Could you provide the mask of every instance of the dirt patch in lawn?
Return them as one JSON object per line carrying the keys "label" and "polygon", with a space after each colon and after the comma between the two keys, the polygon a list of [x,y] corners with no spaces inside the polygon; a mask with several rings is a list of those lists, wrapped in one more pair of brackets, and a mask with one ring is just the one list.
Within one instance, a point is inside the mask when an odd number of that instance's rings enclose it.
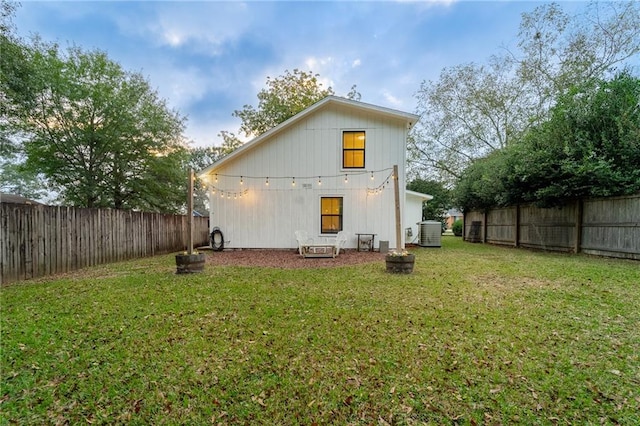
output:
{"label": "dirt patch in lawn", "polygon": [[262,250],[252,249],[247,249],[243,250],[227,250],[220,252],[207,252],[206,264],[211,265],[234,266],[246,266],[267,267],[289,269],[318,268],[327,268],[378,262],[384,260],[385,255],[377,252],[359,252],[356,250],[348,250],[341,252],[336,258],[304,258],[298,254],[297,250],[289,250],[267,249]]}

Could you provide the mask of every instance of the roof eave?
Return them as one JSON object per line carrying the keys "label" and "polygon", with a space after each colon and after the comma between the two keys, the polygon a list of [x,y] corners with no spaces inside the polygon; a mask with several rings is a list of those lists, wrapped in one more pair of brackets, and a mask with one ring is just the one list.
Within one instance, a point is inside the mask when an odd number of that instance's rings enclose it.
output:
{"label": "roof eave", "polygon": [[432,200],[434,198],[432,195],[421,193],[414,191],[409,190],[405,190],[405,194],[408,195],[410,195],[414,197],[424,199],[422,200],[428,201]]}

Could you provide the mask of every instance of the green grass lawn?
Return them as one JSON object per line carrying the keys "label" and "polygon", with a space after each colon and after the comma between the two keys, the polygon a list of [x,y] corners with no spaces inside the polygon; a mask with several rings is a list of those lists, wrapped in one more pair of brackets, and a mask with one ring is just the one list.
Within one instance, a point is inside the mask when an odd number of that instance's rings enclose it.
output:
{"label": "green grass lawn", "polygon": [[175,275],[174,257],[169,255],[93,268],[60,278],[20,283],[1,289],[1,359],[0,423],[33,424],[57,423],[196,424],[595,424],[640,424],[640,263],[575,255],[551,254],[465,243],[453,237],[444,237],[442,249],[416,248],[416,267],[412,275],[386,274],[383,262],[328,269],[289,270],[239,267],[208,267],[202,275]]}

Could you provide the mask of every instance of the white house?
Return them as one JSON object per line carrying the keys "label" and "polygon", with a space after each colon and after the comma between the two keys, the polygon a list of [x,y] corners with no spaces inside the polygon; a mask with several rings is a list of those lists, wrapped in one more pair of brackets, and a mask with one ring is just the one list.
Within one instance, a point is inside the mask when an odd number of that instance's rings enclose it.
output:
{"label": "white house", "polygon": [[417,236],[417,223],[421,221],[422,202],[431,196],[405,190],[406,148],[408,130],[419,120],[416,115],[334,96],[329,96],[247,143],[232,153],[198,173],[209,189],[211,227],[219,227],[224,236],[226,248],[295,248],[297,244],[294,233],[299,229],[320,242],[325,237],[333,237],[342,229],[349,235],[345,248],[356,248],[358,242],[357,233],[375,234],[374,246],[379,247],[379,241],[388,241],[390,249],[396,246],[396,223],[393,166],[398,165],[402,239],[403,246],[410,227]]}

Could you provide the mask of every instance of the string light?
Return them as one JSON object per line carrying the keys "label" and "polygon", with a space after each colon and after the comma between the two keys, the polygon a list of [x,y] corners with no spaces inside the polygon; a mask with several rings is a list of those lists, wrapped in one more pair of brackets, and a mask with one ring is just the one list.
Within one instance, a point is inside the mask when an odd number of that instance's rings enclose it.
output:
{"label": "string light", "polygon": [[212,194],[216,194],[217,191],[220,195],[220,197],[224,199],[225,198],[229,199],[233,196],[234,199],[241,198],[246,195],[248,194],[249,190],[245,189],[241,191],[231,191],[219,188],[213,186],[210,188]]}
{"label": "string light", "polygon": [[[308,176],[299,176],[296,178],[306,180],[320,178],[318,179],[334,178],[344,176],[347,182],[349,175],[355,176],[360,175],[366,175],[368,174],[371,180],[375,180],[375,175],[380,172],[389,171],[393,168],[385,168],[385,169],[366,171],[351,171],[348,173],[341,173],[336,175]],[[296,177],[291,178],[286,176],[273,177],[273,176],[262,177],[258,176],[245,176],[249,179],[265,179],[265,184],[273,179],[291,179],[295,181]],[[213,173],[216,184],[221,177],[232,178],[239,178],[244,185],[244,179],[245,175],[229,175],[218,173]],[[201,179],[208,182],[209,176],[204,175]],[[389,177],[394,176],[391,173]]]}
{"label": "string light", "polygon": [[[398,177],[394,175],[392,167],[386,169],[354,172],[335,175],[302,176],[297,177],[305,182],[309,180],[317,178],[317,186],[323,186],[323,179],[332,178],[338,178],[344,175],[344,185],[349,184],[349,173],[353,176],[364,175],[369,175],[369,179],[372,183],[376,181],[376,174],[385,171],[390,171],[389,175],[382,182],[377,188],[366,188],[367,194],[381,193],[389,184],[391,179],[397,179]],[[221,198],[226,198],[230,199],[233,194],[233,199],[241,198],[248,193],[246,189],[238,191],[222,189],[213,185],[211,181],[211,175],[200,178],[204,187],[210,189],[212,196],[219,192]],[[264,179],[264,185],[269,187],[272,179],[280,180],[281,179],[291,179],[291,187],[297,187],[296,177],[289,178],[285,176],[269,177],[247,176],[247,179]],[[244,187],[244,175],[228,175],[216,173],[214,175],[215,184],[219,181],[219,178],[239,178],[240,185]]]}
{"label": "string light", "polygon": [[375,188],[367,188],[367,195],[371,194],[376,195],[382,193],[385,189],[388,184],[389,184],[389,178],[390,180],[393,176],[393,171],[384,181],[382,184]]}

